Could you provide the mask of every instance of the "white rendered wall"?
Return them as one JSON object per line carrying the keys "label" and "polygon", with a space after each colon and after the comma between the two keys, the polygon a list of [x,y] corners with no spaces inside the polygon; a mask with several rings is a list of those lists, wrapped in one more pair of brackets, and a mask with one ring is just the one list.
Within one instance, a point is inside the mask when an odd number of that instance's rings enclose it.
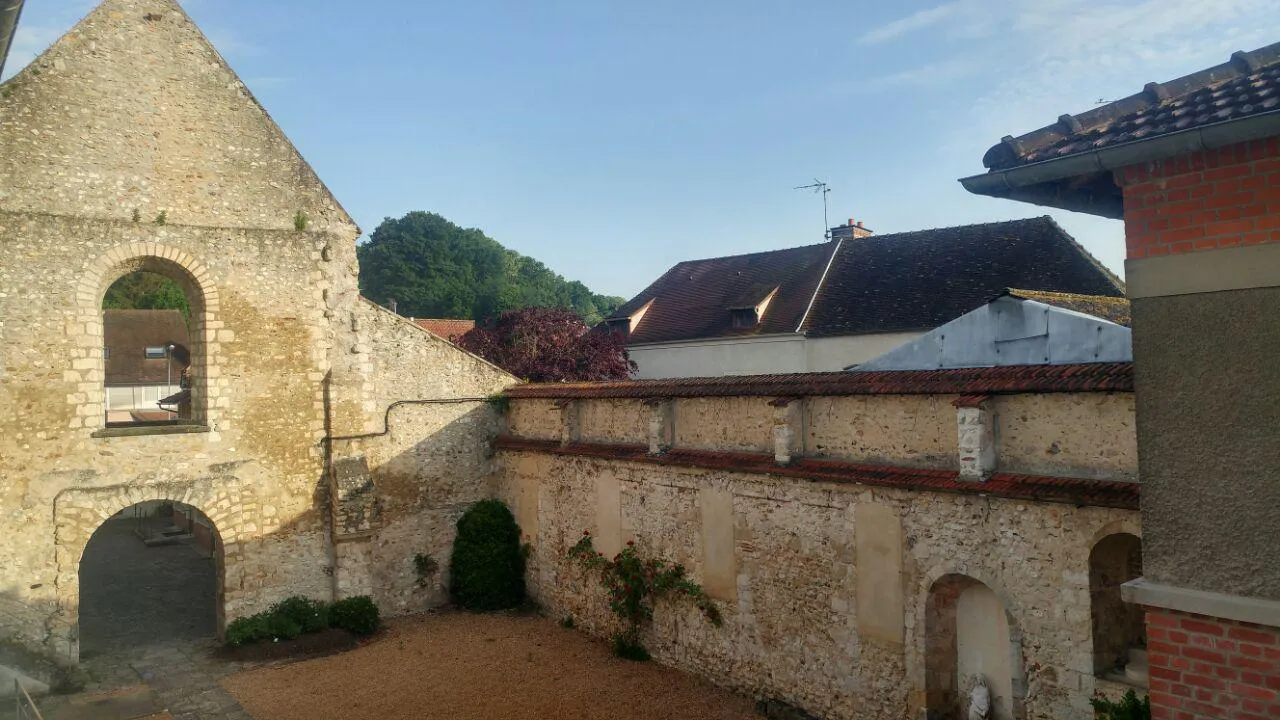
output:
{"label": "white rendered wall", "polygon": [[923,334],[918,332],[906,333],[886,333],[811,339],[798,335],[789,335],[722,339],[632,346],[628,348],[631,359],[639,365],[635,377],[639,379],[771,374],[835,371],[872,359]]}

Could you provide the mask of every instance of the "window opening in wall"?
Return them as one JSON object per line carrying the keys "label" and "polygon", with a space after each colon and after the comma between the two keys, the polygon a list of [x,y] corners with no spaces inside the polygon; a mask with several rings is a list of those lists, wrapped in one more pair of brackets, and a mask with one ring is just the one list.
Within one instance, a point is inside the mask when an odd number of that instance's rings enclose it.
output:
{"label": "window opening in wall", "polygon": [[159,272],[136,270],[122,275],[107,289],[103,302],[105,420],[108,427],[190,423],[193,419],[191,396],[192,338],[192,306],[200,304],[179,281]]}

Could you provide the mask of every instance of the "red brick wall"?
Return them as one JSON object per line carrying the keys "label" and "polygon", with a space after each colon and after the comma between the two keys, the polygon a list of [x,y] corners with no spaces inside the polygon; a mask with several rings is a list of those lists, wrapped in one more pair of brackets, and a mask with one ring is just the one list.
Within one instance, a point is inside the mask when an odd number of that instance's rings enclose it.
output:
{"label": "red brick wall", "polygon": [[1126,168],[1115,175],[1123,190],[1128,258],[1133,259],[1280,241],[1280,138],[1274,137],[1208,151],[1198,152]]}
{"label": "red brick wall", "polygon": [[1147,614],[1152,720],[1275,720],[1280,717],[1280,629],[1152,608]]}

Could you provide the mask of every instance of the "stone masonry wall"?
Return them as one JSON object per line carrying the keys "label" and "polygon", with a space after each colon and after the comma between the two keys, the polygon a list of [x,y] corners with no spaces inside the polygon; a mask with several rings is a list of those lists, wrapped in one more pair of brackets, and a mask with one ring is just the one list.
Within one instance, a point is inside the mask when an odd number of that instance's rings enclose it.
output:
{"label": "stone masonry wall", "polygon": [[996,416],[996,445],[1002,468],[1012,472],[1137,480],[1137,449],[1133,393],[1010,395],[996,398],[993,411]]}
{"label": "stone masonry wall", "polygon": [[[471,503],[491,495],[492,441],[500,429],[500,418],[487,399],[517,381],[507,373],[435,336],[410,321],[370,303],[362,301],[357,315],[362,336],[368,339],[371,367],[368,375],[376,409],[374,433],[381,433],[384,418],[386,434],[334,442],[335,456],[365,455],[376,494],[378,516],[370,536],[361,539],[371,593],[384,612],[395,614],[420,611],[443,603],[447,598],[448,562],[458,518]],[[419,580],[412,562],[417,554],[428,555],[440,565],[436,575]]]}
{"label": "stone masonry wall", "polygon": [[[328,438],[380,433],[388,406],[402,399],[485,397],[514,381],[502,372],[358,298],[355,244],[359,229],[173,0],[108,0],[0,91],[0,538],[0,645],[15,644],[70,664],[78,659],[79,563],[84,547],[102,521],[135,502],[168,499],[190,504],[210,519],[223,544],[224,620],[252,613],[292,594],[328,599],[353,587],[377,587],[389,614],[423,606],[404,570],[415,552],[441,553],[459,506],[488,493],[489,445],[497,421],[482,401],[406,407],[391,412],[391,433],[363,439],[353,453]],[[101,299],[113,280],[139,268],[165,274],[180,284],[192,305],[194,422],[177,433],[104,427]],[[329,458],[374,477],[369,484],[356,475],[353,504],[368,508],[368,533],[331,543],[337,486]],[[308,218],[304,230],[293,227],[299,210]]]}
{"label": "stone masonry wall", "polygon": [[[1091,719],[1088,697],[1106,685],[1094,678],[1089,576],[1090,552],[1100,539],[1119,532],[1140,534],[1137,510],[1034,502],[974,494],[953,494],[745,473],[722,467],[682,467],[589,455],[572,446],[558,450],[506,447],[499,452],[498,495],[511,505],[532,548],[529,589],[552,617],[572,615],[580,628],[604,636],[617,629],[596,579],[565,558],[565,550],[590,530],[597,548],[610,555],[631,539],[647,554],[684,564],[724,610],[725,627],[713,628],[690,605],[664,601],[643,640],[657,659],[757,696],[781,699],[824,718],[923,718],[940,661],[928,651],[930,597],[966,582],[986,584],[1003,603],[1013,647],[1013,706],[1020,718]],[[815,416],[847,428],[911,422],[912,408],[940,423],[948,408],[954,438],[956,411],[948,398],[922,396],[893,408],[894,396],[848,405],[886,410],[889,419],[811,411],[843,404],[843,398],[806,398],[809,436],[839,438],[843,433],[816,425]],[[769,447],[770,427],[761,427],[743,407],[751,402],[772,411],[767,398],[700,398],[704,435],[737,433],[731,447]],[[551,401],[514,399],[511,433],[534,438],[561,438],[563,415],[542,407]],[[1133,432],[1121,402],[1105,420],[1116,435]],[[609,403],[615,415],[624,401],[577,399],[577,418],[599,416],[590,405]],[[896,434],[904,459],[925,457],[911,448],[911,434]],[[639,426],[615,417],[614,426]],[[1101,468],[1094,476],[1117,475]],[[634,410],[653,412],[637,402]]]}

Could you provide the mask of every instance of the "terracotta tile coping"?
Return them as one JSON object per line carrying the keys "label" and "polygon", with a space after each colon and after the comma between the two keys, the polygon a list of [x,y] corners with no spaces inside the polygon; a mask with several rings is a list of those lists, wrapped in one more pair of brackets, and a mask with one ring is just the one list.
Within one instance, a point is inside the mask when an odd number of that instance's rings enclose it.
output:
{"label": "terracotta tile coping", "polygon": [[1090,364],[1013,366],[919,371],[896,371],[840,372],[592,382],[524,384],[507,389],[506,396],[515,399],[670,398],[744,396],[782,396],[786,397],[897,394],[945,394],[976,395],[1024,393],[1089,392],[1133,392],[1132,363],[1094,363]]}
{"label": "terracotta tile coping", "polygon": [[563,446],[560,441],[501,436],[495,443],[500,450],[607,459],[661,465],[760,474],[814,481],[857,484],[904,489],[993,496],[1013,499],[1138,510],[1139,506],[1139,483],[1131,482],[998,473],[981,483],[958,480],[958,471],[867,465],[835,460],[795,459],[790,465],[778,466],[771,454],[674,449],[660,455],[648,455],[647,446],[635,444],[573,443]]}

